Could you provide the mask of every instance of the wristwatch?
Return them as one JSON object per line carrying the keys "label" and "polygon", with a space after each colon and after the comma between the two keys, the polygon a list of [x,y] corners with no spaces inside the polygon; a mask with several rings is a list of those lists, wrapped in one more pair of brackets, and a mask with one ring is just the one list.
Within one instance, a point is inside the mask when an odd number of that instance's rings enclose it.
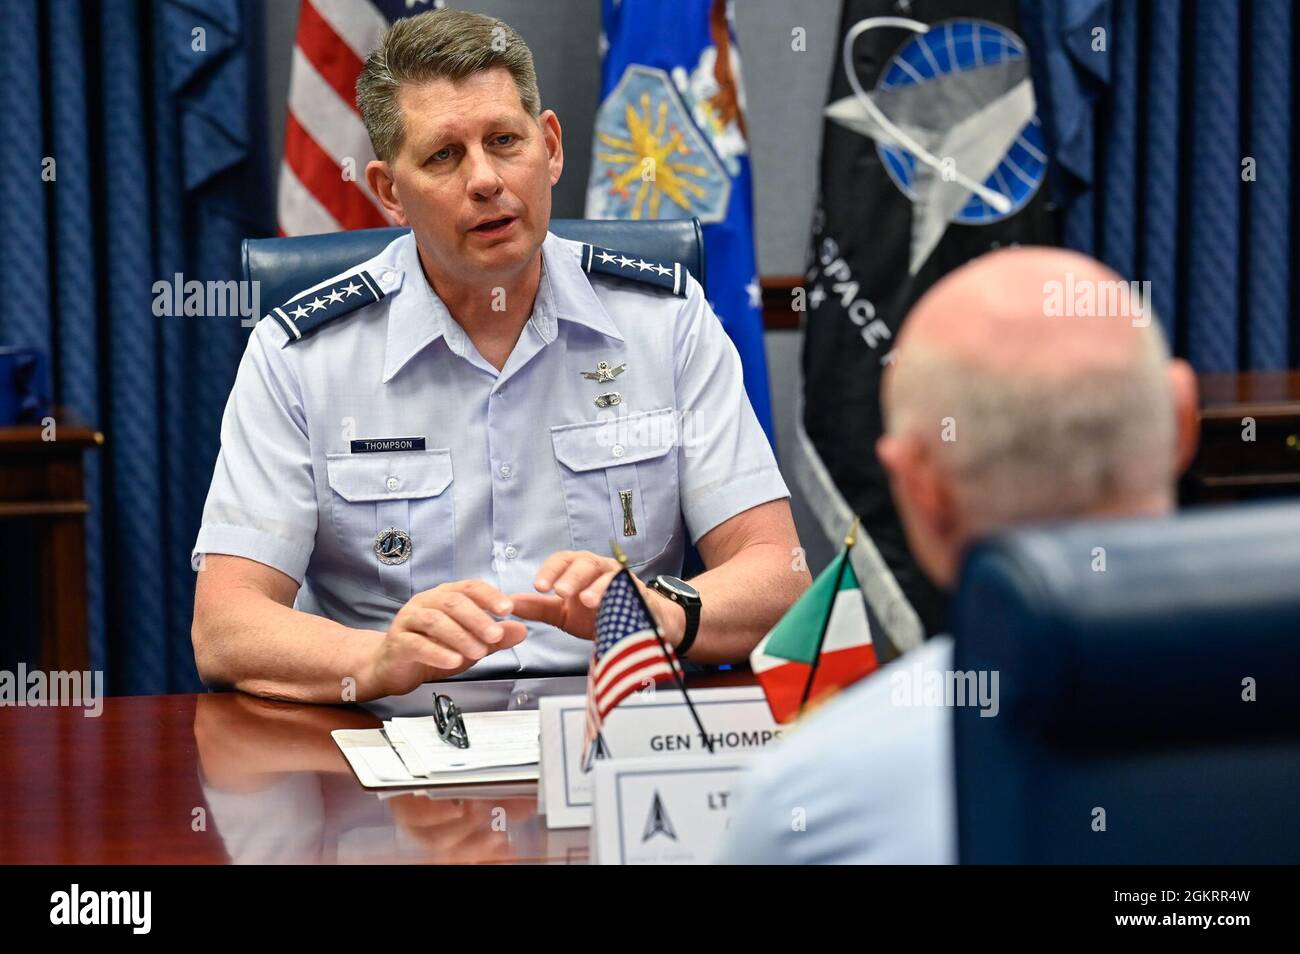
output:
{"label": "wristwatch", "polygon": [[702,602],[699,592],[689,584],[678,578],[667,575],[658,575],[646,584],[649,588],[682,607],[685,613],[685,626],[682,640],[676,648],[676,653],[683,657],[691,648],[695,640],[699,626]]}

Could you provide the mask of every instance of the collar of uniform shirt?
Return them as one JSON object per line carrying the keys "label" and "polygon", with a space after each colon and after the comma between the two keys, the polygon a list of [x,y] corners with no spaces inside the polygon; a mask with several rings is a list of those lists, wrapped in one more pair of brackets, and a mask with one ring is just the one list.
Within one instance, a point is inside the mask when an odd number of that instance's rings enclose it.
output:
{"label": "collar of uniform shirt", "polygon": [[[447,337],[449,346],[459,354],[464,350],[463,332],[453,321],[446,307],[431,288],[421,269],[413,236],[409,233],[396,241],[401,244],[395,251],[393,269],[404,274],[406,279],[394,295],[389,311],[383,381],[387,382],[419,352],[440,337]],[[542,247],[543,261],[537,299],[531,320],[546,343],[553,341],[557,333],[556,318],[579,323],[615,340],[625,340],[593,290],[580,264],[581,246],[548,233]]]}
{"label": "collar of uniform shirt", "polygon": [[547,297],[551,313],[557,318],[581,324],[617,341],[624,341],[623,336],[595,293],[588,277],[581,267],[581,243],[565,241],[549,232],[543,244],[543,273],[542,286],[539,290],[539,301]]}

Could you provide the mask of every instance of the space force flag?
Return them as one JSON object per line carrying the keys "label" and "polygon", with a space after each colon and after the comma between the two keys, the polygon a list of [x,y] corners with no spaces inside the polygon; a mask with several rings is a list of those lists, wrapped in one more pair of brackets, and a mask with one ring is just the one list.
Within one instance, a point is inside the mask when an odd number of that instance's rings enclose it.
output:
{"label": "space force flag", "polygon": [[907,312],[944,275],[989,250],[1013,244],[1055,244],[1056,232],[1042,184],[1047,176],[1046,148],[1037,114],[1027,46],[1019,34],[1018,0],[844,0],[823,131],[820,194],[814,217],[803,356],[803,412],[797,435],[800,448],[811,443],[810,463],[793,471],[819,475],[814,483],[800,482],[826,533],[835,534],[846,510],[856,515],[928,632],[944,632],[944,599],[920,571],[910,553],[874,446],[882,431],[879,386]]}
{"label": "space force flag", "polygon": [[771,443],[774,438],[763,336],[761,295],[752,230],[752,185],[739,57],[728,0],[603,0],[601,104],[597,114],[585,214],[590,219],[648,220],[697,217],[702,224],[707,276],[696,276],[707,288],[709,302],[740,355],[746,394]]}
{"label": "space force flag", "polygon": [[876,669],[878,665],[866,604],[850,559],[854,536],[852,530],[841,552],[758,645],[750,656],[751,667],[765,693],[775,721],[782,724],[794,720],[805,707],[851,684]]}

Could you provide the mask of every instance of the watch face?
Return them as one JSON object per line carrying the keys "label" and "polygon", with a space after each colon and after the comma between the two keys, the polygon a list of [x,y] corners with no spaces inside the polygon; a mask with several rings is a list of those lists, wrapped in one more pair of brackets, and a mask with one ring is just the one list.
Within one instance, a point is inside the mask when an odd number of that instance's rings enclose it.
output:
{"label": "watch face", "polygon": [[656,578],[656,582],[662,587],[670,592],[685,598],[694,600],[699,598],[698,590],[680,579],[672,576],[661,575]]}

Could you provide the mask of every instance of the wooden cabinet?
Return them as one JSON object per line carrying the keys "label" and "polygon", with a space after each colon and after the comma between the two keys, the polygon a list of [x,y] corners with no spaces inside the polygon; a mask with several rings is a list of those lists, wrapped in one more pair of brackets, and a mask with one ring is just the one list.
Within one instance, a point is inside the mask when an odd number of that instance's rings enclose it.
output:
{"label": "wooden cabinet", "polygon": [[28,599],[22,588],[29,587],[35,596],[35,615],[39,641],[39,666],[46,671],[86,670],[89,666],[86,588],[85,517],[89,510],[84,491],[84,453],[103,445],[103,435],[65,411],[55,410],[53,431],[38,425],[0,426],[0,546],[9,538],[25,546],[31,540],[30,575],[28,580],[6,579],[6,589],[13,587],[17,601]]}
{"label": "wooden cabinet", "polygon": [[1300,371],[1201,375],[1199,381],[1201,396],[1201,441],[1199,450],[1183,482],[1182,493],[1184,503],[1204,503],[1300,495]]}

